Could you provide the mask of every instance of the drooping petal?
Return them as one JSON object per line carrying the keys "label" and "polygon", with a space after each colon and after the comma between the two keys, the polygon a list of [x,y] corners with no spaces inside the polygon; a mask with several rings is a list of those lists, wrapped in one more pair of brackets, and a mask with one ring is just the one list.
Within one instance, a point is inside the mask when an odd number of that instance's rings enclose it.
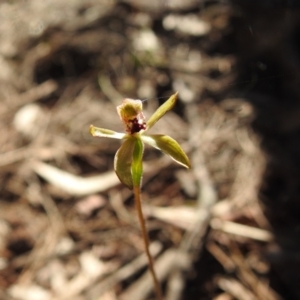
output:
{"label": "drooping petal", "polygon": [[135,148],[136,139],[134,138],[127,138],[129,139],[125,139],[123,143],[117,152],[114,159],[114,169],[120,181],[130,189],[132,189],[133,185],[131,169],[133,157],[134,148]]}
{"label": "drooping petal", "polygon": [[168,136],[164,135],[150,135],[143,134],[141,137],[142,141],[149,145],[150,145],[156,148],[169,155],[173,160],[187,168],[191,168],[190,162],[187,156],[179,144],[175,140]]}
{"label": "drooping petal", "polygon": [[92,136],[97,137],[106,137],[110,138],[121,139],[125,137],[125,134],[123,133],[116,132],[108,129],[100,128],[96,127],[92,125],[90,127],[90,132]]}
{"label": "drooping petal", "polygon": [[158,108],[150,118],[147,123],[146,126],[146,130],[148,130],[167,112],[173,108],[177,100],[178,94],[178,92],[174,93],[169,99]]}
{"label": "drooping petal", "polygon": [[142,162],[144,147],[143,143],[140,138],[137,138],[135,144],[133,153],[133,157],[131,170],[133,183],[133,186],[138,187],[140,187],[142,180],[143,170],[143,166]]}

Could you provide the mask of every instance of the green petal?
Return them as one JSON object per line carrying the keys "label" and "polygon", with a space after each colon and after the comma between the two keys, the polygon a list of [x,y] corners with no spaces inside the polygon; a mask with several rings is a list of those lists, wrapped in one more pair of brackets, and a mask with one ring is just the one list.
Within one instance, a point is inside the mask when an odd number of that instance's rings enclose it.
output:
{"label": "green petal", "polygon": [[106,137],[110,138],[121,139],[125,137],[125,134],[123,133],[116,132],[108,129],[100,128],[96,127],[92,125],[90,127],[90,132],[92,136],[97,137]]}
{"label": "green petal", "polygon": [[191,167],[189,159],[179,144],[175,140],[168,136],[164,135],[147,135],[143,134],[145,135],[141,135],[142,141],[156,148],[169,155],[173,160],[187,168]]}
{"label": "green petal", "polygon": [[173,108],[177,100],[178,94],[178,92],[177,92],[171,96],[167,101],[160,106],[150,118],[147,123],[147,127],[146,125],[147,130],[151,128],[166,112]]}
{"label": "green petal", "polygon": [[125,139],[123,143],[117,152],[115,156],[114,163],[114,168],[117,175],[120,181],[129,188],[131,189],[133,188],[133,184],[131,170],[132,163],[133,157],[133,153],[135,148],[136,140],[135,138],[127,138],[129,139]]}
{"label": "green petal", "polygon": [[133,184],[135,187],[139,187],[141,186],[143,171],[142,157],[143,157],[144,146],[143,143],[140,138],[137,138],[136,140],[134,149],[133,154],[133,158],[131,170],[133,182]]}

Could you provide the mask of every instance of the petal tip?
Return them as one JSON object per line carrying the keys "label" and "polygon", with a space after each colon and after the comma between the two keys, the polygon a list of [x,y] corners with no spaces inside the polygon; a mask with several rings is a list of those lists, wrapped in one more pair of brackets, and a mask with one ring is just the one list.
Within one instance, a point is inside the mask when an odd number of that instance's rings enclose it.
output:
{"label": "petal tip", "polygon": [[187,169],[191,169],[192,168],[190,162],[187,162],[189,163],[185,166]]}
{"label": "petal tip", "polygon": [[93,136],[95,136],[95,127],[92,125],[90,125],[89,130],[90,134]]}

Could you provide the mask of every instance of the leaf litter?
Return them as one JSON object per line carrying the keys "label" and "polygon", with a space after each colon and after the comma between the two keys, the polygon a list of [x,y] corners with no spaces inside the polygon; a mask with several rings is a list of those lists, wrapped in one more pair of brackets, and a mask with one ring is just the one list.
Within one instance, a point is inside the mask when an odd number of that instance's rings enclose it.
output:
{"label": "leaf litter", "polygon": [[[272,239],[269,226],[258,203],[257,191],[264,168],[264,157],[259,146],[259,140],[249,126],[254,112],[243,99],[227,99],[225,90],[234,77],[234,56],[216,54],[207,50],[220,41],[231,11],[220,2],[205,9],[199,8],[192,0],[186,8],[174,5],[167,10],[159,8],[159,3],[140,5],[132,1],[34,1],[17,1],[0,4],[1,23],[0,52],[0,108],[2,133],[0,137],[1,194],[0,207],[0,298],[25,300],[42,299],[151,299],[150,278],[144,271],[147,265],[130,191],[122,187],[113,172],[113,157],[118,141],[92,139],[88,133],[90,124],[97,124],[117,131],[121,129],[115,107],[122,100],[118,97],[142,98],[151,90],[150,100],[144,102],[146,114],[150,115],[161,103],[158,97],[169,97],[174,90],[179,92],[180,102],[156,128],[180,141],[192,161],[192,169],[188,177],[169,159],[148,148],[145,153],[145,176],[142,196],[159,279],[164,283],[168,299],[202,299],[234,299],[280,299],[268,284],[269,266],[261,254]],[[174,23],[183,18],[185,9],[192,10],[196,22],[207,25],[197,40],[188,24],[180,31],[180,24]],[[166,20],[172,20],[172,27],[164,28]],[[225,97],[219,105],[212,99]],[[156,43],[149,46],[149,37]],[[198,292],[193,294],[193,284]],[[198,268],[199,263],[207,268]],[[162,27],[156,26],[161,21]]]}

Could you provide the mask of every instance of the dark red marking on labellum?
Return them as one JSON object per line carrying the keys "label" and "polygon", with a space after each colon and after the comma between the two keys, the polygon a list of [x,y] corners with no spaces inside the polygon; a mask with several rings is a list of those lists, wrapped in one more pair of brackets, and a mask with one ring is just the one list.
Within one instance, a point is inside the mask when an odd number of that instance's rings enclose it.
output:
{"label": "dark red marking on labellum", "polygon": [[132,134],[139,132],[146,129],[146,124],[142,119],[138,120],[138,118],[134,118],[134,119],[128,121],[128,131]]}

